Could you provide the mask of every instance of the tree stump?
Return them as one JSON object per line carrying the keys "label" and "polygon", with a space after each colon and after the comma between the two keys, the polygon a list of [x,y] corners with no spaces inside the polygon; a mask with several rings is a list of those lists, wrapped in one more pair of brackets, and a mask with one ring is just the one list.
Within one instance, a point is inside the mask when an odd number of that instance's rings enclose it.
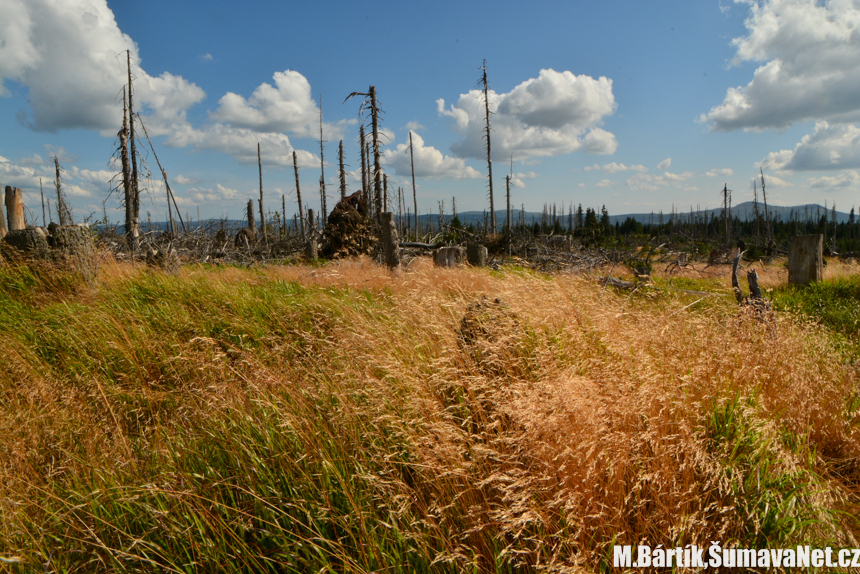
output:
{"label": "tree stump", "polygon": [[8,231],[22,230],[26,227],[24,215],[24,207],[22,189],[10,186],[5,186],[5,203],[7,212],[8,224]]}
{"label": "tree stump", "polygon": [[392,269],[400,269],[399,240],[396,227],[394,222],[393,213],[389,212],[384,212],[380,214],[381,236],[384,255],[386,265]]}
{"label": "tree stump", "polygon": [[442,247],[437,250],[434,255],[434,265],[440,267],[455,267],[461,263],[463,259],[463,247]]}
{"label": "tree stump", "polygon": [[466,246],[466,256],[468,264],[477,267],[484,267],[487,265],[488,249],[483,245],[476,243],[471,243]]}
{"label": "tree stump", "polygon": [[4,239],[6,243],[28,256],[41,259],[51,259],[51,252],[49,243],[44,229],[40,228],[29,228],[31,229],[15,230],[7,233]]}
{"label": "tree stump", "polygon": [[789,283],[804,285],[823,280],[823,234],[797,236],[793,238],[789,248],[788,271],[788,279]]}

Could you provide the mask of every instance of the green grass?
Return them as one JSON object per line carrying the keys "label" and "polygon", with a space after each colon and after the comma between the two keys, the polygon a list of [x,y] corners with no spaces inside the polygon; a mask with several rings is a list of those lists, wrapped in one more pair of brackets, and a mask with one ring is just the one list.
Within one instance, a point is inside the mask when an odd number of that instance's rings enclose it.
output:
{"label": "green grass", "polygon": [[821,325],[831,333],[833,342],[845,356],[854,361],[860,360],[860,276],[855,275],[801,286],[789,284],[774,290],[772,294],[776,310],[795,313],[800,319]]}

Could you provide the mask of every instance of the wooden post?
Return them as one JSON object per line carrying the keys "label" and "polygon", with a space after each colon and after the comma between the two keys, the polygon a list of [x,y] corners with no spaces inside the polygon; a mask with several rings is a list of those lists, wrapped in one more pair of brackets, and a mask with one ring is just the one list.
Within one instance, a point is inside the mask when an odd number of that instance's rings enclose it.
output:
{"label": "wooden post", "polygon": [[5,204],[7,212],[8,224],[8,231],[24,230],[26,227],[24,216],[22,189],[10,186],[6,186],[5,191]]}
{"label": "wooden post", "polygon": [[814,282],[822,281],[823,275],[823,234],[795,236],[790,244],[788,265],[789,283],[805,285]]}

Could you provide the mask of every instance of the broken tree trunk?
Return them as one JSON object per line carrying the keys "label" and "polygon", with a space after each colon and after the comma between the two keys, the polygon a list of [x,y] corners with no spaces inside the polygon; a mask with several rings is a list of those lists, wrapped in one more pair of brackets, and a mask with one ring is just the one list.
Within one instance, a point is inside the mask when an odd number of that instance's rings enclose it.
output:
{"label": "broken tree trunk", "polygon": [[263,199],[263,188],[262,171],[261,158],[260,145],[258,141],[257,149],[258,153],[259,184],[259,192],[260,196],[259,198],[260,226],[260,230],[264,237],[266,236],[266,226]]}
{"label": "broken tree trunk", "polygon": [[363,123],[360,127],[361,169],[362,187],[362,193],[364,196],[364,200],[367,201],[369,197],[368,188],[368,181],[366,151],[366,137]]}
{"label": "broken tree trunk", "polygon": [[418,216],[417,195],[415,183],[414,157],[414,153],[412,141],[412,133],[411,129],[409,134],[410,140],[410,161],[412,180],[413,197],[415,218],[414,225],[414,234],[416,239],[418,239]]}
{"label": "broken tree trunk", "polygon": [[57,156],[54,159],[55,164],[56,184],[55,182],[58,197],[57,204],[57,211],[61,226],[70,225],[72,224],[71,216],[63,197],[60,175],[60,169]]}
{"label": "broken tree trunk", "polygon": [[318,259],[318,248],[315,223],[314,218],[314,211],[309,208],[307,217],[309,228],[306,246],[306,257],[310,260]]}
{"label": "broken tree trunk", "polygon": [[394,220],[393,213],[389,212],[384,212],[380,214],[383,249],[386,265],[391,269],[399,269],[401,261],[400,259],[398,235]]}
{"label": "broken tree trunk", "polygon": [[758,284],[758,279],[756,270],[752,270],[748,273],[747,277],[750,290],[750,299],[764,299],[760,288]]}
{"label": "broken tree trunk", "polygon": [[483,245],[476,243],[469,243],[466,247],[466,253],[467,261],[470,265],[478,267],[484,267],[487,265],[488,249]]}
{"label": "broken tree trunk", "polygon": [[369,92],[371,103],[372,130],[374,166],[374,190],[375,208],[376,214],[382,213],[382,181],[381,158],[379,135],[379,124],[378,111],[375,86],[370,86]]}
{"label": "broken tree trunk", "polygon": [[139,191],[136,144],[134,125],[133,96],[132,85],[132,76],[130,68],[130,50],[127,50],[128,90],[128,134],[129,152],[131,165],[130,184],[131,193],[125,200],[131,202],[130,226],[127,230],[130,246],[132,252],[136,251],[139,234]]}
{"label": "broken tree trunk", "polygon": [[739,283],[737,275],[737,272],[739,264],[744,252],[740,252],[735,258],[733,262],[732,273],[732,287],[736,297],[736,299],[739,304],[743,302],[744,296]]}
{"label": "broken tree trunk", "polygon": [[5,191],[5,204],[7,212],[8,224],[8,232],[22,230],[26,228],[24,216],[24,208],[22,190],[11,186],[6,186]]}
{"label": "broken tree trunk", "polygon": [[339,166],[340,186],[341,200],[344,200],[346,197],[346,175],[344,163],[343,140],[340,140],[339,147]]}
{"label": "broken tree trunk", "polygon": [[444,247],[437,249],[434,255],[434,266],[454,268],[461,263],[463,259],[463,249],[460,247]]}
{"label": "broken tree trunk", "polygon": [[255,218],[253,200],[249,198],[247,205],[247,216],[248,228],[252,235],[252,236],[256,237],[256,222]]}
{"label": "broken tree trunk", "polygon": [[788,279],[789,283],[805,285],[814,282],[822,281],[823,276],[823,234],[794,236],[789,248],[788,269]]}
{"label": "broken tree trunk", "polygon": [[293,158],[294,170],[295,174],[296,190],[298,205],[299,216],[300,232],[301,237],[303,240],[306,236],[305,232],[304,215],[301,197],[300,187],[299,172],[297,164],[297,155],[294,150],[292,154]]}
{"label": "broken tree trunk", "polygon": [[0,239],[4,238],[7,235],[6,218],[3,212],[3,207],[1,202],[0,204]]}
{"label": "broken tree trunk", "polygon": [[486,134],[487,159],[488,167],[488,174],[489,192],[492,233],[496,233],[496,216],[494,206],[493,184],[492,173],[490,129],[490,116],[488,96],[488,86],[486,70],[486,59],[481,67],[483,72],[482,79],[485,104]]}

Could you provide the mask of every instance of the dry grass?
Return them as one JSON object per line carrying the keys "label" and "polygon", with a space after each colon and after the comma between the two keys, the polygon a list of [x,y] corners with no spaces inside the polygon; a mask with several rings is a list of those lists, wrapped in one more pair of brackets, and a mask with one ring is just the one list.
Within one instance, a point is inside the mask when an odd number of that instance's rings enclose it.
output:
{"label": "dry grass", "polygon": [[[0,548],[26,561],[25,569],[48,563],[59,571],[213,571],[287,571],[543,571],[596,572],[610,569],[613,543],[709,544],[780,547],[800,543],[856,546],[854,513],[860,481],[857,372],[829,348],[828,338],[811,327],[781,318],[764,323],[736,310],[729,294],[683,309],[698,298],[672,289],[674,279],[630,297],[578,276],[546,276],[523,270],[438,269],[421,260],[396,277],[365,259],[318,267],[184,268],[177,277],[104,264],[99,284],[59,292],[57,304],[9,292],[15,270],[1,278],[4,370],[0,377]],[[780,284],[780,269],[759,272],[766,287]]]}

